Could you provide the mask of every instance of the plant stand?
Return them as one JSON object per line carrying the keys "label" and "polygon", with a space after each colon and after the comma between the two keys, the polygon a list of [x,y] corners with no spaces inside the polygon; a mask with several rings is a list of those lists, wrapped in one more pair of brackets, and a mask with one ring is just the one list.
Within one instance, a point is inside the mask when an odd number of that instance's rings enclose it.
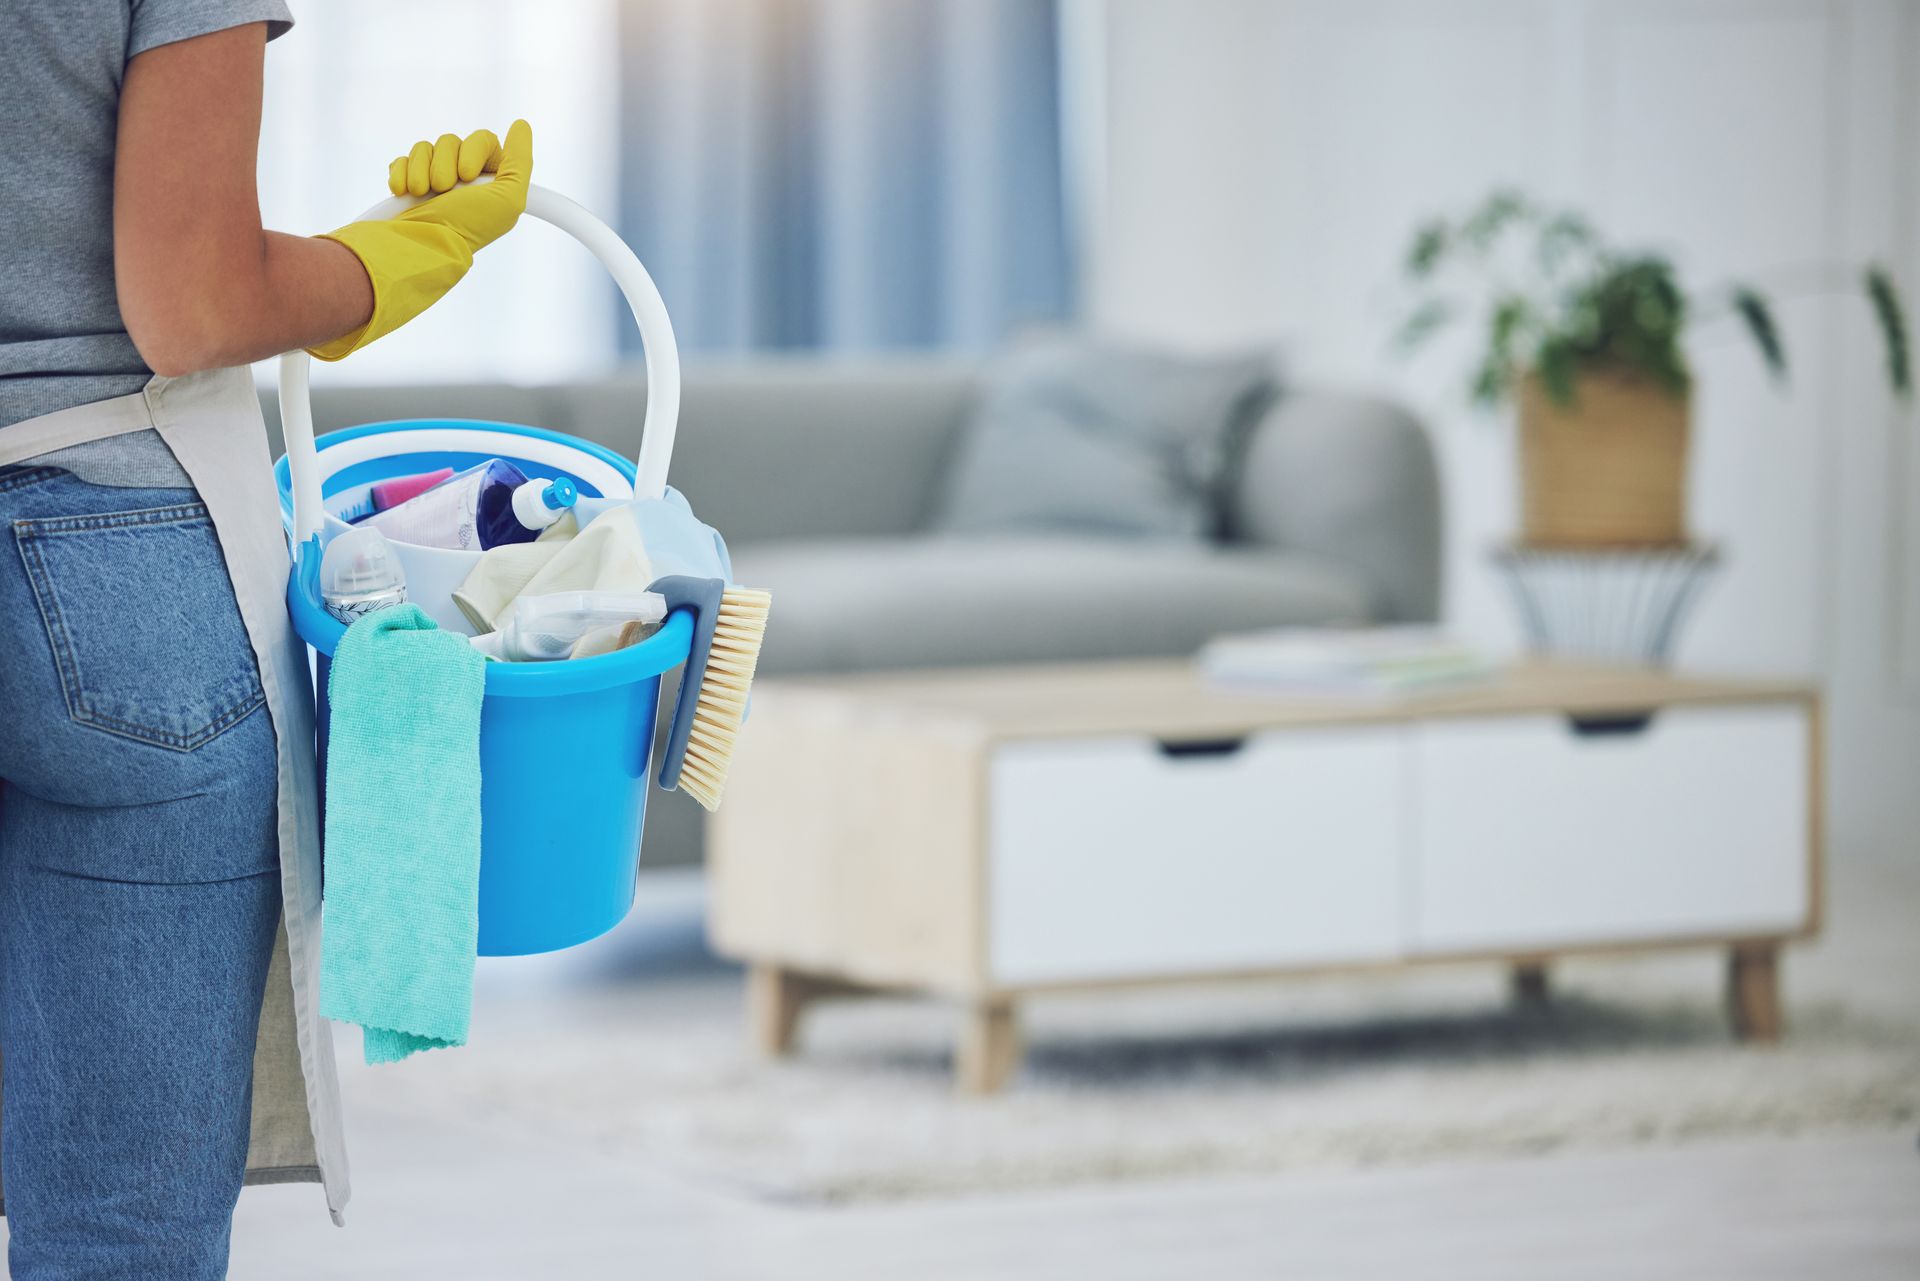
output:
{"label": "plant stand", "polygon": [[1710,544],[1687,544],[1666,548],[1547,548],[1513,545],[1498,548],[1491,557],[1512,590],[1532,651],[1553,657],[1660,667],[1669,664],[1676,636],[1698,594],[1720,562],[1718,548]]}

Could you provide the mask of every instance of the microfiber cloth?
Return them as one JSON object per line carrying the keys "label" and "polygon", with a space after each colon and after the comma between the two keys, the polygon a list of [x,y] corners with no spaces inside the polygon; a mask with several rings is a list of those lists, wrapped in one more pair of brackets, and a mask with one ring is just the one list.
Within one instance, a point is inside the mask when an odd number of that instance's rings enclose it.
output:
{"label": "microfiber cloth", "polygon": [[464,637],[441,629],[415,604],[402,604],[375,611],[350,625],[333,656],[328,692],[331,712],[326,766],[324,884],[320,1007],[323,1016],[363,1027],[366,1063],[395,1062],[421,1050],[465,1044],[468,1035],[477,947],[481,819],[479,738],[485,662]]}

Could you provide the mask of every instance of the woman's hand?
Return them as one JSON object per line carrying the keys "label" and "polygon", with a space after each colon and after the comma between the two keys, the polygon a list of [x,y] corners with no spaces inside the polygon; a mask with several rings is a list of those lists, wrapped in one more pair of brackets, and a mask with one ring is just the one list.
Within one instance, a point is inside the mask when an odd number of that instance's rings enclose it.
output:
{"label": "woman's hand", "polygon": [[417,197],[448,192],[459,182],[469,182],[484,172],[496,172],[503,157],[499,140],[491,130],[480,129],[463,139],[452,133],[443,134],[433,143],[422,141],[415,143],[408,155],[397,157],[389,166],[389,189],[394,196],[410,195]]}
{"label": "woman's hand", "polygon": [[[399,327],[437,301],[461,279],[470,266],[473,254],[509,231],[524,212],[533,163],[530,125],[519,119],[509,128],[504,144],[496,144],[490,131],[478,131],[463,141],[449,133],[432,145],[423,142],[389,167],[389,186],[403,178],[408,194],[440,193],[388,219],[355,222],[326,235],[352,251],[364,266],[375,296],[372,316],[363,327],[336,340],[307,348],[322,360],[337,360]],[[476,186],[457,185],[491,168],[496,173],[493,182]]]}

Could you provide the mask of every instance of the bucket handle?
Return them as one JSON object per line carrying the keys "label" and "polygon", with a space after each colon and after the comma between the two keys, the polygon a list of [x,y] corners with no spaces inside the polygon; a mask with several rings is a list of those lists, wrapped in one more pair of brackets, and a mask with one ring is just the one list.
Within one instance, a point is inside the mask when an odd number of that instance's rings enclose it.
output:
{"label": "bucket handle", "polygon": [[[576,202],[538,185],[529,185],[526,213],[570,235],[587,248],[610,273],[631,310],[641,335],[647,380],[647,397],[634,491],[639,499],[663,496],[674,440],[680,401],[680,375],[677,345],[665,305],[655,284],[635,254],[611,228]],[[302,349],[279,357],[280,402],[293,499],[295,543],[302,544],[324,529],[324,512],[309,393],[310,356]],[[420,202],[410,197],[393,197],[375,204],[360,216],[361,221],[389,218]],[[494,181],[492,175],[481,175],[474,184]]]}

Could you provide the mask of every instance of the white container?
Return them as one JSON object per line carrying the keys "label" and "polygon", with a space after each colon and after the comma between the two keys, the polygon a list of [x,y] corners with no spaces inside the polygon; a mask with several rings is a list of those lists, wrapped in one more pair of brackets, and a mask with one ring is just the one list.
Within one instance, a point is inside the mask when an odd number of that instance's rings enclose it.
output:
{"label": "white container", "polygon": [[[535,429],[509,423],[451,422],[404,425],[404,445],[396,445],[395,431],[383,430],[357,436],[342,432],[321,441],[316,453],[316,488],[341,471],[402,451],[407,458],[450,457],[463,466],[494,456],[510,461],[531,476],[570,475],[585,490],[589,487],[610,498],[631,499],[634,487],[611,455],[602,455]],[[470,636],[476,630],[451,599],[472,572],[483,552],[421,546],[388,536],[405,569],[410,597],[442,627]],[[326,543],[355,527],[336,514],[351,507],[364,492],[364,487],[350,487],[327,500],[320,535]],[[414,465],[405,461],[395,464],[402,469]]]}

